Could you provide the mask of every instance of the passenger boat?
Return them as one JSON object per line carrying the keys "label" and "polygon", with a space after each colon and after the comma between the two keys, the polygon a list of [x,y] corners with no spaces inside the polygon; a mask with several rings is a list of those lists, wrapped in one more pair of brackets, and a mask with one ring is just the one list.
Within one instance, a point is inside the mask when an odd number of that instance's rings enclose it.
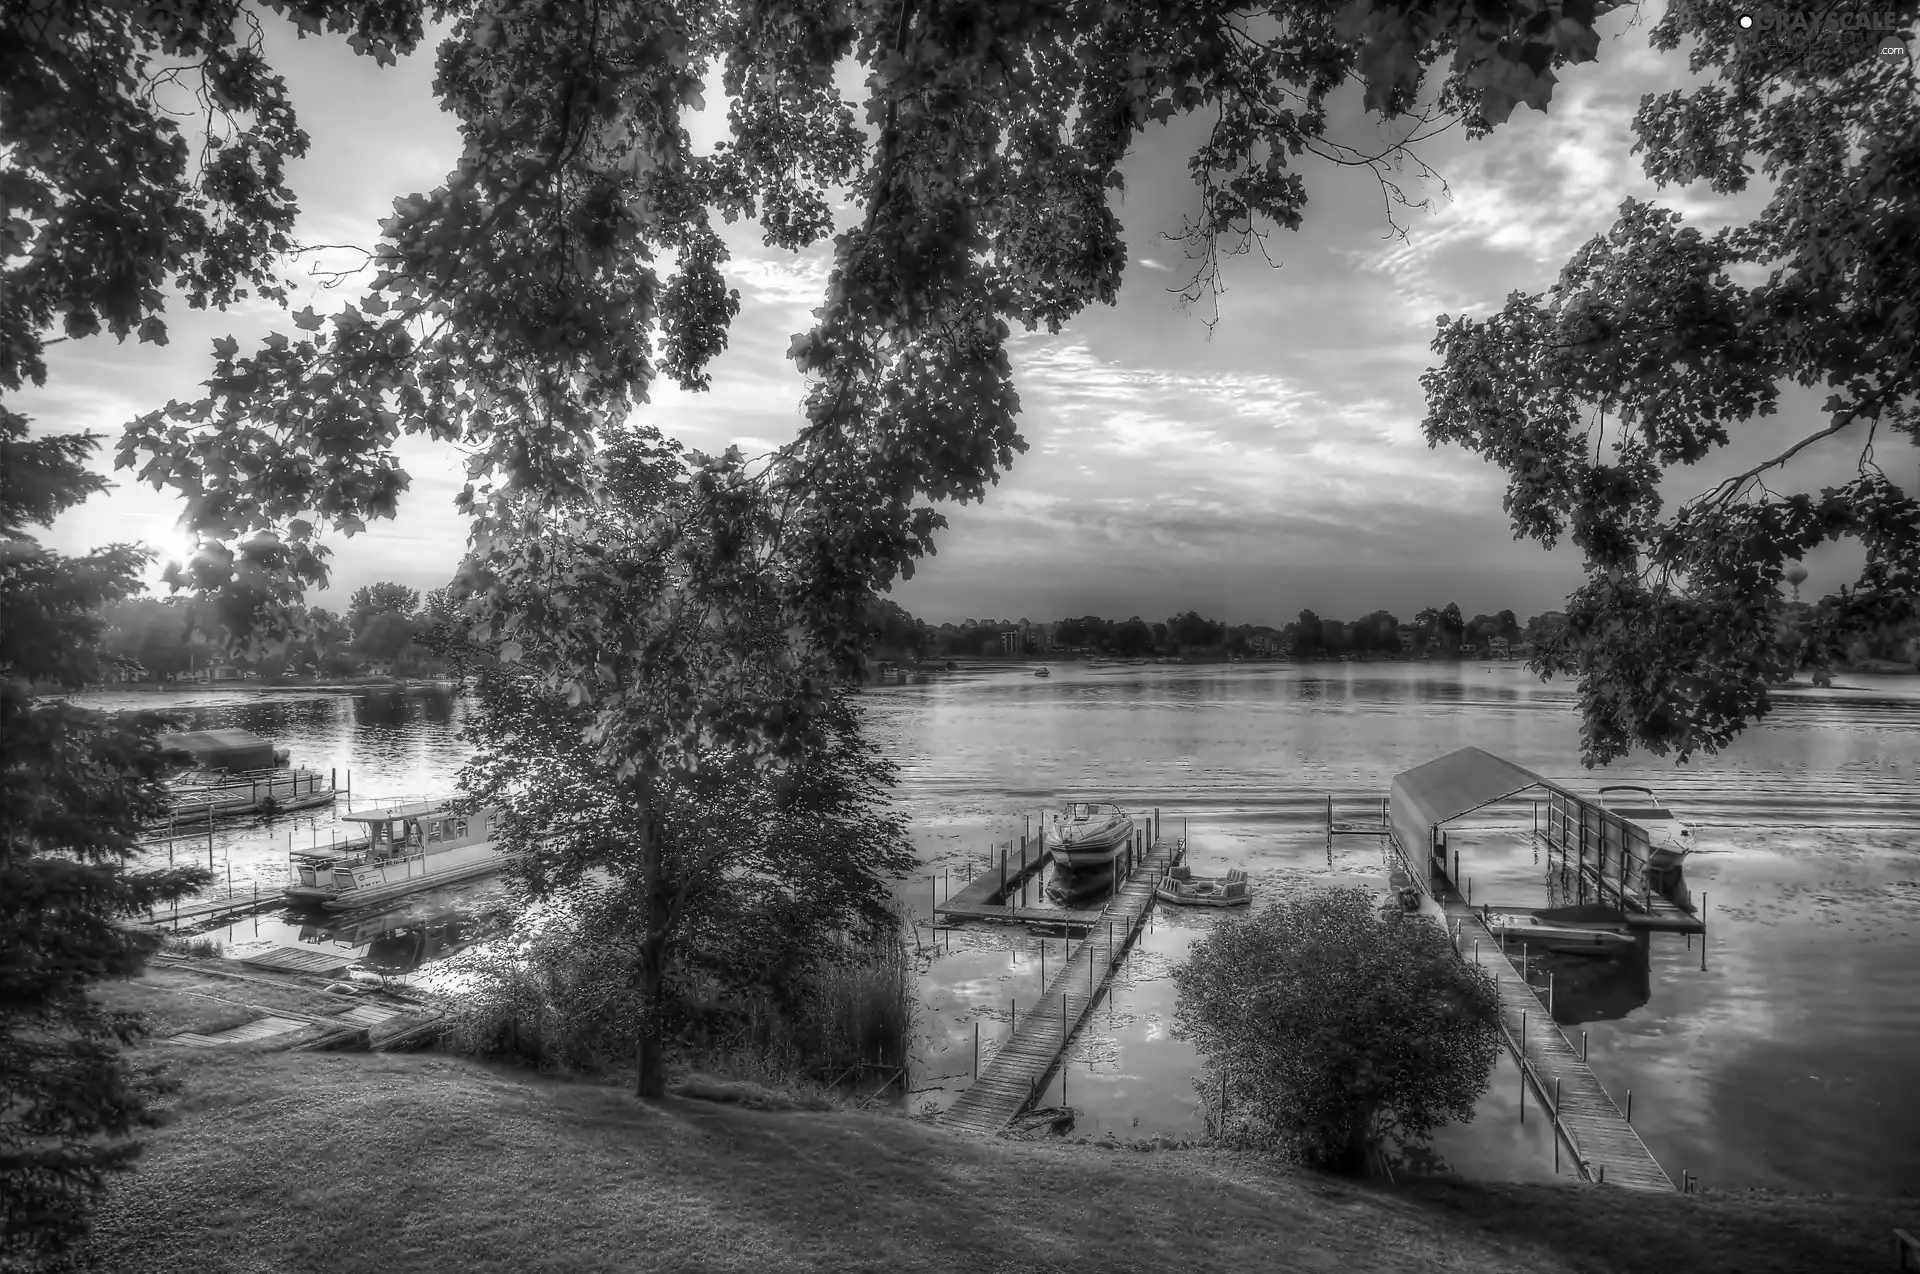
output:
{"label": "passenger boat", "polygon": [[1056,863],[1075,870],[1111,864],[1121,855],[1134,830],[1131,816],[1111,803],[1074,803],[1056,815],[1044,830],[1043,842]]}
{"label": "passenger boat", "polygon": [[1241,869],[1231,869],[1222,877],[1195,876],[1186,864],[1173,867],[1155,888],[1155,896],[1162,901],[1177,905],[1189,905],[1223,907],[1246,905],[1252,901],[1247,873]]}
{"label": "passenger boat", "polygon": [[1649,846],[1646,876],[1648,889],[1665,897],[1681,909],[1690,912],[1695,908],[1682,875],[1683,862],[1694,846],[1694,828],[1662,804],[1651,788],[1635,784],[1618,784],[1599,788],[1600,800],[1610,813],[1633,825],[1645,835]]}
{"label": "passenger boat", "polygon": [[427,802],[348,813],[345,820],[366,825],[366,836],[329,850],[293,853],[295,879],[284,891],[292,902],[338,911],[364,908],[412,893],[488,876],[501,870],[513,856],[501,853],[492,836],[494,815],[484,808],[467,815],[452,813],[444,802]]}

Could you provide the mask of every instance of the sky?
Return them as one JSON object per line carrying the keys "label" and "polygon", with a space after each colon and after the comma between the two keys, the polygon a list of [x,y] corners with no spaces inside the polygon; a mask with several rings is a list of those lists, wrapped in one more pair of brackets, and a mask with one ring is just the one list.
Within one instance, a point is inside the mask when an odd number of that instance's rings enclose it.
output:
{"label": "sky", "polygon": [[[1408,165],[1393,178],[1422,209],[1388,209],[1374,175],[1300,158],[1311,201],[1299,233],[1274,228],[1259,252],[1228,262],[1217,324],[1177,295],[1194,266],[1167,237],[1199,204],[1184,163],[1204,125],[1185,119],[1145,132],[1125,166],[1126,192],[1115,200],[1130,256],[1118,305],[1091,307],[1057,335],[1018,332],[1010,346],[1028,448],[983,505],[950,506],[938,552],[892,595],[923,620],[1165,617],[1189,609],[1232,623],[1284,623],[1303,608],[1347,619],[1383,606],[1406,619],[1427,605],[1528,615],[1555,608],[1580,579],[1578,551],[1515,540],[1502,508],[1505,474],[1466,450],[1426,444],[1420,375],[1431,365],[1436,316],[1493,313],[1513,290],[1544,291],[1574,248],[1607,229],[1627,196],[1656,200],[1704,231],[1750,219],[1766,201],[1764,184],[1726,199],[1702,188],[1654,188],[1632,154],[1631,120],[1643,94],[1688,86],[1686,55],[1649,49],[1650,15],[1624,10],[1603,19],[1599,61],[1563,71],[1549,114],[1523,107],[1487,140],[1447,133],[1416,148],[1431,176]],[[268,58],[285,77],[313,149],[290,168],[303,244],[371,246],[394,197],[439,186],[460,151],[455,127],[431,96],[434,39],[396,67],[380,68],[333,38],[300,40],[268,18]],[[823,295],[831,245],[793,254],[762,246],[755,226],[728,227],[728,278],[743,303],[707,394],[656,384],[644,418],[699,450],[767,450],[798,430],[804,386],[785,353]],[[50,348],[48,385],[13,398],[39,434],[91,431],[107,438],[95,467],[110,473],[113,440],[127,420],[196,391],[212,367],[211,340],[232,334],[246,346],[288,323],[274,306],[252,301],[219,314],[169,306],[166,347],[100,338]],[[342,610],[352,589],[382,579],[430,590],[452,577],[467,531],[452,502],[464,479],[452,448],[404,439],[397,451],[413,481],[398,518],[353,538],[331,535],[333,584],[308,602]],[[186,552],[178,501],[119,472],[113,490],[64,515],[44,540],[68,553],[110,542],[145,542],[170,557]],[[1820,425],[1817,393],[1788,387],[1777,415],[1746,423],[1718,456],[1668,482],[1677,499],[1777,452]],[[1800,490],[1841,480],[1852,470],[1859,441],[1804,451],[1784,473]],[[1360,111],[1357,90],[1335,102],[1333,138],[1376,148],[1388,135]],[[306,278],[291,305],[335,310],[355,285]],[[1843,580],[1845,546],[1810,557],[1809,594]],[[717,91],[691,130],[697,147],[719,137],[725,109]],[[1884,443],[1878,460],[1897,480],[1920,466],[1912,449]],[[303,257],[299,272],[352,266],[358,255],[340,247]]]}

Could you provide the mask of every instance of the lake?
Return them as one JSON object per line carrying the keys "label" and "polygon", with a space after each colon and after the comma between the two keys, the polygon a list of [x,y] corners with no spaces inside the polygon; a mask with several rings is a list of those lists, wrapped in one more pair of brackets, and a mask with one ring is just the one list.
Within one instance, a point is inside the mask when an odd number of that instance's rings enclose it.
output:
{"label": "lake", "polygon": [[[1707,948],[1682,935],[1654,935],[1641,968],[1564,957],[1555,983],[1570,1036],[1585,1030],[1594,1072],[1617,1097],[1631,1088],[1635,1126],[1672,1177],[1691,1170],[1708,1189],[1755,1187],[1887,1194],[1920,1192],[1920,1105],[1911,1088],[1920,1046],[1920,998],[1910,989],[1920,960],[1920,679],[1847,674],[1836,689],[1780,691],[1773,716],[1720,755],[1683,766],[1645,756],[1587,775],[1578,762],[1578,721],[1569,684],[1542,684],[1518,664],[1054,665],[1047,680],[1015,666],[965,671],[926,684],[869,688],[863,695],[874,737],[902,768],[899,794],[924,865],[900,892],[922,923],[922,1002],[912,1104],[944,1106],[968,1083],[977,1024],[985,1055],[1039,993],[1042,939],[1000,926],[931,930],[933,898],[985,864],[990,846],[1018,838],[1029,814],[1065,799],[1111,799],[1185,821],[1197,870],[1247,869],[1260,904],[1326,885],[1384,886],[1382,853],[1370,838],[1339,839],[1330,858],[1323,829],[1327,794],[1342,818],[1367,816],[1397,772],[1471,744],[1586,792],[1602,782],[1645,781],[1700,828],[1686,878],[1708,908]],[[1221,915],[1160,908],[1090,1027],[1075,1040],[1063,1079],[1079,1137],[1200,1136],[1199,1057],[1170,1034],[1174,1003],[1169,972]],[[354,802],[446,792],[465,752],[455,737],[468,701],[449,696],[267,694],[237,690],[183,700],[198,725],[249,728],[291,748],[295,765],[353,770]],[[1537,1104],[1519,1121],[1519,1072],[1504,1056],[1471,1124],[1444,1129],[1434,1148],[1455,1172],[1491,1179],[1551,1179],[1554,1149]],[[1479,899],[1546,901],[1548,878],[1522,834],[1529,816],[1507,810],[1452,836]],[[215,866],[266,887],[283,879],[289,841],[325,843],[338,815],[326,812],[214,836]],[[459,944],[461,919],[484,907],[488,885],[410,908],[404,934],[424,957]],[[221,929],[229,940],[294,941],[299,927],[271,915]],[[153,706],[152,695],[98,694],[92,706]],[[1057,937],[1044,941],[1049,965],[1063,952]],[[305,938],[355,944],[365,933]],[[1043,1104],[1061,1100],[1058,1077]]]}

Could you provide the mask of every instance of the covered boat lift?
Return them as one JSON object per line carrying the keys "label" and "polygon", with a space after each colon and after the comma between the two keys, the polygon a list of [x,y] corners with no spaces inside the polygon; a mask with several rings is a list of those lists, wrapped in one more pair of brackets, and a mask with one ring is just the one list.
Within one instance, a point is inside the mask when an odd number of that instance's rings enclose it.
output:
{"label": "covered boat lift", "polygon": [[1388,833],[1417,878],[1430,882],[1436,875],[1458,884],[1459,851],[1448,857],[1446,824],[1482,808],[1536,790],[1544,790],[1545,800],[1534,799],[1534,837],[1577,865],[1580,880],[1591,882],[1602,897],[1635,914],[1628,922],[1636,926],[1699,932],[1701,923],[1651,888],[1647,868],[1652,847],[1645,831],[1597,802],[1511,762],[1469,746],[1399,774],[1392,780],[1388,804]]}

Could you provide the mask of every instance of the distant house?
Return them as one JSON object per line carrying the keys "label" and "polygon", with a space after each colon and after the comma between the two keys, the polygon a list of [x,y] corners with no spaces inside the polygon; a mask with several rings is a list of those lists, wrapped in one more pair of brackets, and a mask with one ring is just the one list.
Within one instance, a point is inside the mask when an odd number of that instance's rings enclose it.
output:
{"label": "distant house", "polygon": [[1420,647],[1419,629],[1410,625],[1398,625],[1395,630],[1402,651],[1410,653],[1416,650]]}
{"label": "distant house", "polygon": [[197,678],[200,682],[208,684],[242,679],[242,671],[230,662],[222,659],[216,659],[199,671]]}
{"label": "distant house", "polygon": [[1488,652],[1491,657],[1498,659],[1507,659],[1511,657],[1509,640],[1500,636],[1493,636],[1488,641]]}
{"label": "distant house", "polygon": [[361,670],[364,675],[379,676],[392,676],[394,666],[392,661],[381,660],[365,662],[361,666]]}

